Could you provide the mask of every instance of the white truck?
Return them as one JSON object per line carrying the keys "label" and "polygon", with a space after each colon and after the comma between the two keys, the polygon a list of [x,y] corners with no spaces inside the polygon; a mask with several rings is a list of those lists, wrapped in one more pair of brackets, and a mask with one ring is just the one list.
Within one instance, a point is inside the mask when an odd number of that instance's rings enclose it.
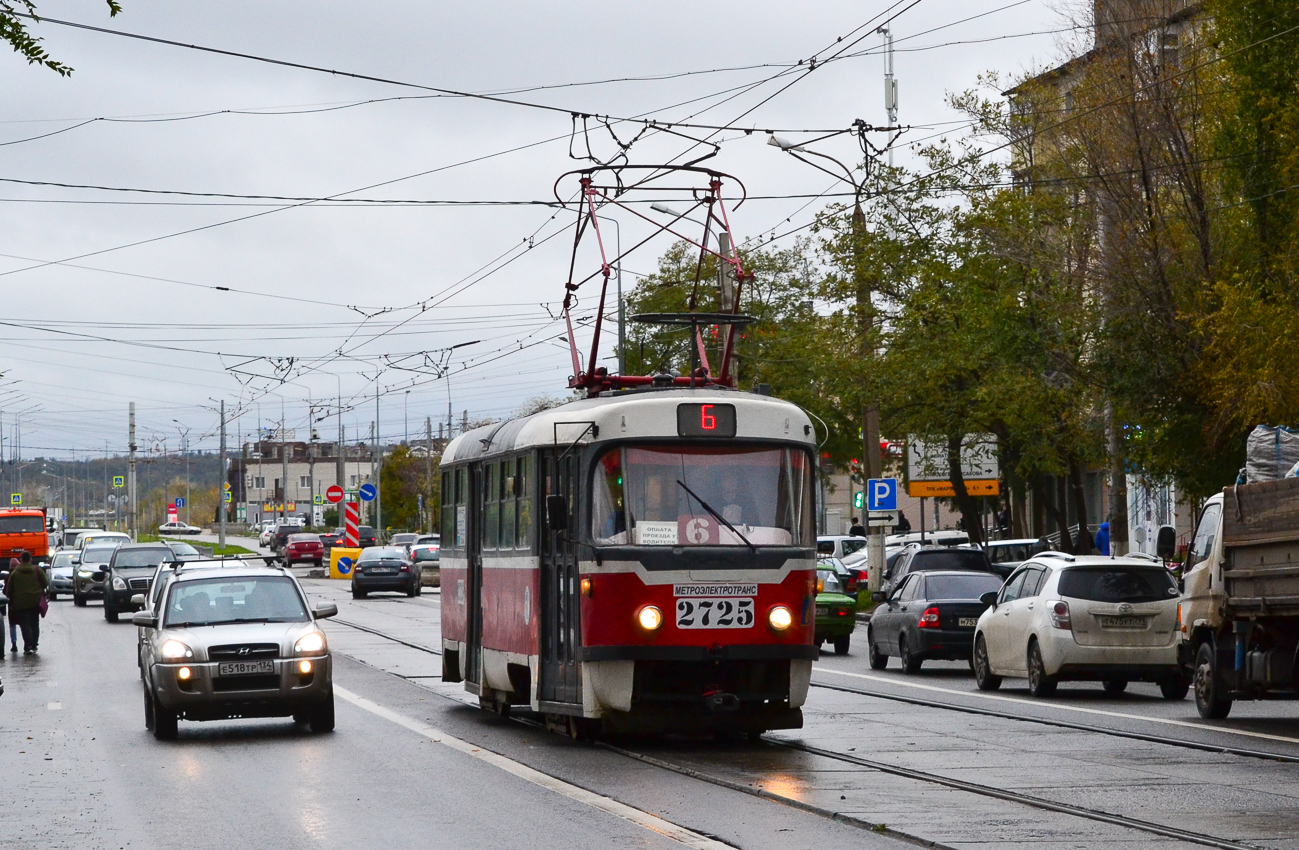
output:
{"label": "white truck", "polygon": [[1299,477],[1233,486],[1210,498],[1203,509],[1189,553],[1178,613],[1181,633],[1181,660],[1192,677],[1197,709],[1204,719],[1226,718],[1234,700],[1299,699],[1299,525]]}

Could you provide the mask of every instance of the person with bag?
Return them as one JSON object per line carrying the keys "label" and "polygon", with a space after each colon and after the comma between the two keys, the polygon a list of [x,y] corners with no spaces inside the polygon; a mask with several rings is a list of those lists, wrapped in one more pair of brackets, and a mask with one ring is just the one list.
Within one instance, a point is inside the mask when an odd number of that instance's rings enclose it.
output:
{"label": "person with bag", "polygon": [[46,613],[48,602],[48,581],[43,572],[33,564],[31,553],[23,552],[18,567],[12,568],[5,586],[5,594],[9,599],[11,621],[16,621],[22,633],[24,646],[24,654],[35,654],[38,650],[40,618]]}
{"label": "person with bag", "polygon": [[[6,595],[6,610],[0,611],[0,614],[5,614],[4,619],[7,620],[10,639],[11,652],[16,654],[18,643],[18,625],[7,605],[8,600]],[[20,562],[17,558],[11,558],[5,578],[10,574],[18,567]],[[0,652],[3,652],[3,639],[0,637]],[[0,631],[3,631],[4,623],[0,622]]]}
{"label": "person with bag", "polygon": [[[8,618],[8,598],[3,594],[2,586],[0,586],[0,658],[3,658],[5,647],[5,636],[7,632]],[[7,579],[8,572],[3,572],[3,577]],[[13,643],[16,643],[16,635]]]}

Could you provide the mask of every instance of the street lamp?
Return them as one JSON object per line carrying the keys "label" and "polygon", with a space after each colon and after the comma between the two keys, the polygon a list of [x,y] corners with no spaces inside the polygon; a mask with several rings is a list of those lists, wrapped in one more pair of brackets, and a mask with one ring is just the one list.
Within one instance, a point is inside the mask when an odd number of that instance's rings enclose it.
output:
{"label": "street lamp", "polygon": [[186,525],[190,524],[190,483],[189,468],[188,445],[188,435],[191,429],[187,427],[182,426],[179,420],[173,419],[173,423],[176,423],[181,439],[182,452],[185,458],[186,494],[185,506],[186,508]]}

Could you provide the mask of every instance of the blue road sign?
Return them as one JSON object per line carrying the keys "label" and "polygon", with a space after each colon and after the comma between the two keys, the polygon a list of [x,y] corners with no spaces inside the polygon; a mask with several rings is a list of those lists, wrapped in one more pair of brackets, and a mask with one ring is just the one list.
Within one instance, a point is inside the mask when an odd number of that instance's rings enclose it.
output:
{"label": "blue road sign", "polygon": [[867,498],[867,510],[872,511],[892,511],[897,510],[898,483],[896,479],[888,478],[886,479],[872,479],[867,482],[866,494]]}
{"label": "blue road sign", "polygon": [[343,556],[338,559],[337,565],[338,573],[345,575],[351,573],[353,562],[350,557]]}
{"label": "blue road sign", "polygon": [[372,483],[365,483],[359,489],[359,495],[360,499],[367,502],[375,499],[377,495],[377,489]]}
{"label": "blue road sign", "polygon": [[180,508],[185,507],[185,501],[184,497],[177,497],[175,500],[175,507]]}

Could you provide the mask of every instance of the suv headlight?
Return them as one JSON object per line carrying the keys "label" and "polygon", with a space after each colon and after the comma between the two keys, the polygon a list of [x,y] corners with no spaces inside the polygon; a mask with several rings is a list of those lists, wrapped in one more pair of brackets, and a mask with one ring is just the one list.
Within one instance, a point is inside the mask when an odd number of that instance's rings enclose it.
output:
{"label": "suv headlight", "polygon": [[188,646],[174,639],[169,639],[162,644],[161,651],[162,658],[166,661],[175,661],[193,657],[193,652]]}
{"label": "suv headlight", "polygon": [[299,639],[294,646],[295,653],[299,655],[316,654],[323,652],[326,647],[326,642],[323,634],[319,632],[310,632]]}
{"label": "suv headlight", "polygon": [[118,576],[113,578],[112,585],[113,589],[120,591],[124,591],[128,589],[128,586],[126,582],[122,577]]}

